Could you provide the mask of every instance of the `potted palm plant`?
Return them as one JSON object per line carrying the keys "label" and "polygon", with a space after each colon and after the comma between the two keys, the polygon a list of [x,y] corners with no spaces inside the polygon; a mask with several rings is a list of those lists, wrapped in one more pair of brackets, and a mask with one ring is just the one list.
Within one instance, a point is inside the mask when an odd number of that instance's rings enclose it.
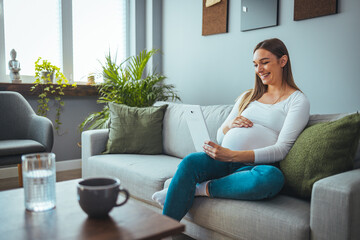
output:
{"label": "potted palm plant", "polygon": [[[50,109],[49,104],[50,96],[54,96],[55,103],[56,107],[56,115],[54,127],[57,132],[57,134],[61,124],[60,117],[62,108],[66,103],[61,99],[64,94],[63,90],[68,87],[76,87],[75,83],[70,86],[69,82],[61,71],[59,67],[52,65],[49,60],[43,60],[40,56],[35,63],[35,79],[34,84],[29,91],[34,91],[38,93],[38,105],[37,114],[43,116],[47,116],[47,114]],[[55,77],[55,82],[53,81]]]}
{"label": "potted palm plant", "polygon": [[146,74],[145,73],[146,66],[151,57],[159,51],[157,48],[150,51],[144,50],[137,56],[130,57],[119,65],[117,64],[115,59],[112,58],[109,52],[105,57],[105,62],[102,66],[102,71],[104,82],[98,86],[100,95],[97,103],[105,103],[105,105],[102,111],[90,114],[81,124],[79,127],[81,132],[85,129],[107,128],[110,116],[108,107],[106,103],[111,102],[127,105],[133,107],[144,107],[151,106],[157,101],[165,101],[169,99],[174,100],[180,100],[180,97],[175,93],[173,85],[163,83],[166,77],[160,74],[154,72]]}

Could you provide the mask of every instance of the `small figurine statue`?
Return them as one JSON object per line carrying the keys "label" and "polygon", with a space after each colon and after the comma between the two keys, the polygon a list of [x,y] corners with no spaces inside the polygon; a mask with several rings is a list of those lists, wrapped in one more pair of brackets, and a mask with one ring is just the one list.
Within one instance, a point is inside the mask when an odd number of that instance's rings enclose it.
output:
{"label": "small figurine statue", "polygon": [[16,60],[16,52],[13,48],[10,53],[11,59],[9,62],[10,77],[12,81],[12,83],[21,83],[19,71],[21,70],[20,66],[20,62]]}

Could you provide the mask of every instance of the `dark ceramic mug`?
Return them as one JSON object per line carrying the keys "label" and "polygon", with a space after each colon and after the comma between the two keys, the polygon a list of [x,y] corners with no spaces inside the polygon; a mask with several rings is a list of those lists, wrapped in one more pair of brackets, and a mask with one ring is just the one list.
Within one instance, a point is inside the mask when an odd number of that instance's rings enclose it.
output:
{"label": "dark ceramic mug", "polygon": [[[90,178],[80,181],[77,186],[77,191],[78,201],[80,205],[84,212],[88,214],[89,217],[100,218],[107,217],[109,212],[111,211],[113,207],[121,206],[126,203],[129,198],[129,193],[127,190],[120,187],[120,180],[116,178],[109,178]],[[117,199],[120,192],[123,192],[125,195],[125,200],[121,203],[117,203]]]}

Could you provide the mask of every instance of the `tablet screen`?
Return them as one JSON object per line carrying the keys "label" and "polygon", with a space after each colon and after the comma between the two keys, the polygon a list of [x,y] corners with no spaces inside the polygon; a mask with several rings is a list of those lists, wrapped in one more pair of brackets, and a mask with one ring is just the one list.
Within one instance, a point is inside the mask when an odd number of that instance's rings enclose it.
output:
{"label": "tablet screen", "polygon": [[210,140],[210,138],[206,123],[200,106],[198,105],[191,105],[187,108],[186,113],[186,119],[188,126],[194,145],[197,152],[203,152],[203,146],[205,141]]}

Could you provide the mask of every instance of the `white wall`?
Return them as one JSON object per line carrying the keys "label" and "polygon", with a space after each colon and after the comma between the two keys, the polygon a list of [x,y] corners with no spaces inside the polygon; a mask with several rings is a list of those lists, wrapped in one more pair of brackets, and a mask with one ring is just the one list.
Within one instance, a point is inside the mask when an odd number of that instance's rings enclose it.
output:
{"label": "white wall", "polygon": [[163,0],[163,37],[162,41],[163,59],[163,74],[168,77],[168,83],[174,83],[184,103],[209,105],[214,104],[231,104],[240,93],[254,86],[254,73],[252,61],[252,52],[255,45],[264,39],[276,37],[284,41],[288,48],[292,63],[294,77],[297,84],[308,97],[311,103],[311,113],[325,113],[352,112],[360,109],[360,81],[358,71],[360,67],[360,19],[359,15],[360,5],[360,0],[339,0],[339,14],[298,21],[293,21],[294,0],[279,0],[279,26],[245,32],[240,32],[240,0],[229,0],[229,33],[201,37],[202,25],[202,0],[184,0],[180,1]]}

